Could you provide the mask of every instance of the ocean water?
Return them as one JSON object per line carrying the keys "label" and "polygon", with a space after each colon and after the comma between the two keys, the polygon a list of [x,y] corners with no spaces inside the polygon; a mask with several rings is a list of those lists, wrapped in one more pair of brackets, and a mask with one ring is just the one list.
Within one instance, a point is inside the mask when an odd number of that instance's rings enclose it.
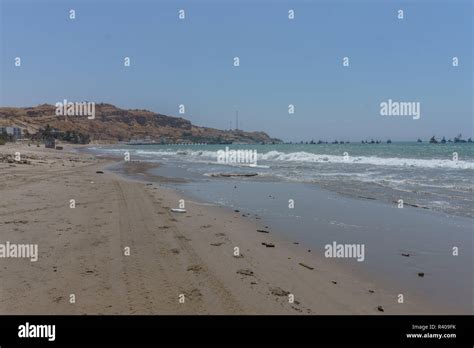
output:
{"label": "ocean water", "polygon": [[[238,180],[296,182],[318,185],[333,192],[360,199],[378,200],[390,204],[398,204],[401,199],[405,205],[466,217],[474,217],[473,191],[474,157],[474,143],[458,143],[436,144],[408,142],[387,144],[293,144],[259,145],[118,145],[111,147],[90,147],[91,151],[122,156],[127,150],[133,159],[157,162],[182,169],[183,176],[197,180],[227,180],[212,177],[220,173],[257,173],[257,176],[242,178]],[[219,151],[229,150],[248,150],[257,152],[257,161],[250,163],[219,163]]]}

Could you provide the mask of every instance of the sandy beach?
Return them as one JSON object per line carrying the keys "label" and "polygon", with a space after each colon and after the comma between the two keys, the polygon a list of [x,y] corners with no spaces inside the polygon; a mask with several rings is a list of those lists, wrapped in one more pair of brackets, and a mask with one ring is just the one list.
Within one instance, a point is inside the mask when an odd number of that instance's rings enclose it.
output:
{"label": "sandy beach", "polygon": [[[397,302],[397,291],[360,277],[348,267],[341,267],[302,245],[278,238],[257,221],[230,210],[190,200],[161,185],[160,178],[137,180],[129,179],[105,169],[115,162],[111,159],[99,159],[87,154],[75,153],[67,145],[63,151],[16,144],[1,146],[0,181],[0,242],[38,244],[38,260],[11,258],[0,258],[0,314],[404,314],[424,314],[436,311],[409,297],[402,305]],[[127,174],[139,173],[143,164],[132,162],[127,165]],[[181,198],[185,200],[186,213],[173,213],[170,208],[177,208]],[[25,163],[8,161],[6,155],[13,155],[18,151]],[[75,199],[75,209],[70,206],[70,199]],[[71,293],[76,301],[71,303]]]}

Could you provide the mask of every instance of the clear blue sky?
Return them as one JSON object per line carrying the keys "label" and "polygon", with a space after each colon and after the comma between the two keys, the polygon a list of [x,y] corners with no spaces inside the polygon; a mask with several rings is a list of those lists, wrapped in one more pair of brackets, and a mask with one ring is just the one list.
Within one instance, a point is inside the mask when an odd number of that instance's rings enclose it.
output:
{"label": "clear blue sky", "polygon": [[[178,104],[186,104],[185,117],[199,125],[228,129],[237,105],[244,130],[262,130],[286,140],[386,138],[409,140],[434,135],[452,137],[461,132],[466,136],[472,136],[473,120],[473,2],[469,0],[418,1],[142,1],[47,1],[1,0],[1,73],[0,106],[31,106],[47,102],[53,104],[61,100],[107,102],[123,108],[144,108],[168,115],[178,115]],[[403,101],[421,102],[421,120],[408,118],[379,116],[379,103],[389,99]],[[287,17],[289,8],[295,10],[296,18],[290,22]],[[131,67],[125,68],[122,61],[125,56],[131,57]],[[179,8],[186,10],[186,20],[178,20]],[[397,9],[404,9],[405,20],[397,20]],[[350,57],[350,67],[342,67],[343,56]],[[241,67],[233,67],[233,56],[240,57]],[[69,20],[69,9],[76,9],[76,20]],[[452,68],[452,56],[459,57],[459,67]],[[295,115],[288,115],[288,104],[295,104]],[[22,59],[21,69],[13,65],[17,55]]]}

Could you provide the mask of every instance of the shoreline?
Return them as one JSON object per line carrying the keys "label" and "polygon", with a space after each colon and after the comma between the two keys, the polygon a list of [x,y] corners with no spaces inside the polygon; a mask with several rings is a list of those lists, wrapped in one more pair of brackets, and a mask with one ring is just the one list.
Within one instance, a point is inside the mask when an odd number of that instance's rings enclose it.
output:
{"label": "shoreline", "polygon": [[[115,164],[111,159],[91,158],[90,154],[72,153],[69,147],[61,151],[15,145],[0,148],[1,152],[18,150],[31,157],[31,164],[0,164],[0,168],[6,172],[0,182],[0,187],[10,204],[0,206],[0,225],[6,230],[3,237],[13,241],[21,239],[39,244],[39,260],[35,264],[15,259],[0,259],[7,267],[0,271],[2,280],[0,308],[2,314],[429,314],[442,314],[437,309],[409,298],[402,304],[398,304],[395,289],[389,290],[380,285],[356,276],[347,268],[331,263],[304,249],[302,245],[295,245],[270,233],[259,233],[266,227],[222,208],[190,200],[160,185],[164,181],[148,182],[128,180],[106,168]],[[172,213],[169,209],[177,207],[179,199],[185,199],[187,213],[182,214]],[[76,209],[69,209],[69,197],[77,197]],[[79,300],[74,305],[68,302],[69,295],[74,292]],[[130,246],[130,256],[124,256],[122,248]],[[185,303],[178,303],[179,294],[185,296]],[[234,256],[235,246],[239,247],[239,256]],[[289,295],[294,295],[294,303],[289,303]]]}
{"label": "shoreline", "polygon": [[[383,289],[404,288],[403,285],[398,286],[396,281],[389,281],[372,272],[368,272],[367,266],[354,262],[349,262],[345,259],[341,259],[335,258],[329,259],[323,256],[322,252],[313,249],[314,245],[310,245],[303,243],[297,238],[292,238],[286,233],[282,233],[282,229],[272,222],[268,216],[261,216],[244,211],[237,210],[237,214],[234,211],[234,207],[214,203],[199,196],[193,195],[188,190],[182,189],[181,183],[189,184],[193,182],[186,179],[174,180],[153,173],[154,169],[160,169],[164,166],[157,162],[141,162],[137,160],[135,163],[143,175],[138,177],[129,176],[125,167],[132,164],[122,162],[114,164],[114,172],[123,176],[126,180],[135,179],[142,182],[159,182],[165,185],[165,189],[182,198],[188,200],[197,200],[198,204],[206,205],[218,210],[223,211],[227,214],[239,215],[250,223],[255,225],[254,229],[259,230],[265,230],[269,232],[269,239],[276,245],[282,245],[286,248],[297,250],[301,252],[309,251],[316,264],[324,264],[329,267],[333,267],[338,270],[336,271],[344,276],[350,273],[355,279],[362,281],[368,284],[374,284]],[[422,300],[420,294],[416,294],[405,288],[401,293],[405,296],[409,296],[413,303],[421,304],[425,308],[432,308],[426,313],[435,314],[468,314],[470,310],[459,312],[459,308],[455,309],[446,304],[438,304],[434,305],[435,301],[428,301]],[[383,201],[374,203],[384,205]],[[353,196],[348,198],[354,200]],[[403,314],[412,314],[407,312]]]}
{"label": "shoreline", "polygon": [[[383,287],[390,289],[398,289],[404,296],[408,296],[416,302],[423,298],[424,305],[433,308],[433,313],[471,314],[473,309],[469,306],[470,296],[470,273],[461,284],[459,278],[465,276],[469,268],[462,265],[470,264],[469,253],[460,258],[453,258],[443,254],[443,245],[454,243],[461,243],[453,245],[466,245],[456,229],[451,231],[455,237],[445,235],[444,228],[464,223],[467,218],[452,216],[447,219],[438,212],[407,208],[401,216],[402,211],[389,206],[382,201],[366,201],[333,192],[317,185],[295,184],[304,186],[311,191],[318,187],[311,195],[320,192],[315,198],[326,204],[338,203],[328,211],[340,211],[336,215],[337,220],[347,222],[354,218],[347,209],[341,211],[337,207],[341,205],[361,213],[365,210],[369,210],[369,214],[362,215],[362,219],[373,219],[371,212],[385,216],[394,215],[388,224],[395,227],[389,231],[381,219],[376,224],[364,226],[370,230],[360,231],[360,226],[354,226],[353,234],[335,234],[331,232],[334,222],[330,221],[330,225],[322,223],[325,212],[316,206],[317,216],[311,224],[303,226],[306,231],[332,238],[326,243],[333,243],[341,237],[347,241],[359,238],[365,241],[370,260],[361,263],[343,258],[325,258],[322,240],[308,240],[307,236],[294,232],[302,226],[289,222],[279,225],[283,222],[278,214],[264,212],[275,208],[271,201],[259,199],[260,207],[267,207],[261,211],[256,204],[248,205],[241,199],[254,200],[260,196],[265,197],[268,193],[281,198],[283,193],[277,187],[287,185],[281,182],[255,183],[240,180],[222,179],[206,179],[204,183],[199,177],[190,177],[182,170],[173,170],[174,166],[166,163],[150,162],[145,159],[147,177],[151,180],[156,177],[185,177],[178,183],[169,180],[163,184],[185,197],[214,205],[231,213],[236,209],[247,219],[269,226],[273,237],[291,244],[295,243],[318,254],[323,263],[331,263],[367,282],[374,280]],[[211,195],[201,194],[209,190],[219,192],[219,197],[233,196],[247,185],[256,189],[250,189],[251,194],[230,201],[219,202]],[[420,223],[424,223],[420,228],[428,233],[428,245],[420,245],[422,234],[414,241],[409,225],[415,226]],[[388,234],[389,239],[373,237],[379,231]],[[403,231],[396,229],[400,219],[405,220]],[[265,185],[271,187],[271,191],[262,190],[256,188]],[[225,187],[234,187],[233,193],[224,192]],[[439,225],[434,232],[430,226],[433,222]],[[380,248],[387,243],[395,247],[387,248]],[[420,278],[416,273],[422,273],[428,276]],[[439,238],[443,243],[432,243]],[[295,194],[296,189],[291,189],[291,195]],[[367,207],[360,210],[361,205]],[[298,199],[300,207],[302,202]],[[344,228],[352,226],[347,224]]]}

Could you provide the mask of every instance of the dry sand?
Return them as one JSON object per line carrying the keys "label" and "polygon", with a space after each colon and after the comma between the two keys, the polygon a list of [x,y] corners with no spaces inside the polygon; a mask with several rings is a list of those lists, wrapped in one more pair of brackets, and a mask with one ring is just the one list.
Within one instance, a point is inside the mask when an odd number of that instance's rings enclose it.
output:
{"label": "dry sand", "polygon": [[[150,183],[128,180],[103,168],[112,163],[110,159],[97,159],[85,154],[71,153],[68,147],[63,151],[11,144],[0,147],[0,154],[14,154],[17,150],[30,164],[0,163],[0,242],[38,244],[39,256],[37,263],[28,259],[0,258],[0,314],[372,314],[429,313],[425,306],[406,299],[404,304],[397,304],[397,292],[360,278],[348,268],[332,263],[301,245],[278,239],[270,233],[260,233],[256,229],[266,229],[256,222],[226,209],[187,200],[175,191],[161,187],[159,182]],[[172,213],[169,208],[176,208],[181,198],[185,199],[187,213]],[[234,256],[234,247],[240,248],[240,257]],[[76,200],[76,208],[70,208],[70,199]],[[70,303],[70,294],[75,294],[75,303]],[[261,243],[272,243],[276,247],[267,247]],[[123,250],[128,247],[131,251],[128,257]],[[294,303],[290,303],[290,294],[294,294]],[[184,293],[184,304],[178,301]]]}

